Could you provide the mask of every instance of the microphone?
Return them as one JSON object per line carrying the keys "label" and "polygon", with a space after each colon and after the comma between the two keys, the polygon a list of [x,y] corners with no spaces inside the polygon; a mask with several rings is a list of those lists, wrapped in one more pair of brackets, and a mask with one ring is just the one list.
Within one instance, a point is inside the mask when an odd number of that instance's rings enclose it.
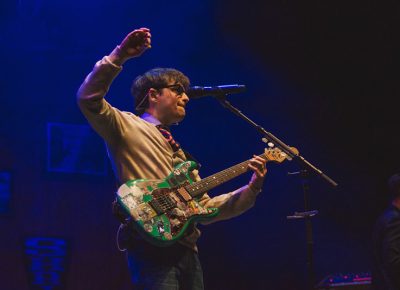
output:
{"label": "microphone", "polygon": [[189,88],[186,93],[187,94],[189,98],[194,99],[200,98],[206,96],[217,96],[231,94],[235,94],[240,93],[245,91],[246,89],[245,85],[242,85],[234,84],[232,85],[223,85],[211,87],[194,86]]}

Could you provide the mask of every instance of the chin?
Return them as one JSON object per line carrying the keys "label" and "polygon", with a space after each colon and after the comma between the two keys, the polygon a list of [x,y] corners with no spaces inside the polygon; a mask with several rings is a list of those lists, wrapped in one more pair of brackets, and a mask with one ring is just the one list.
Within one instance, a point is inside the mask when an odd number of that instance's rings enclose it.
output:
{"label": "chin", "polygon": [[186,114],[185,113],[184,111],[183,113],[181,113],[177,114],[176,118],[176,122],[181,122],[184,118]]}
{"label": "chin", "polygon": [[185,115],[186,114],[182,115],[178,118],[176,119],[178,119],[177,122],[181,122],[183,120],[185,116]]}

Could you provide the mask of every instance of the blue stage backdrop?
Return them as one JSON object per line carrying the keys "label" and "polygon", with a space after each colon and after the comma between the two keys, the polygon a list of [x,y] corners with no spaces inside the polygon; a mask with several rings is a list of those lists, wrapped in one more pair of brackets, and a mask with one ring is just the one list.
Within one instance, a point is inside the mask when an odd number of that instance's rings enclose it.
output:
{"label": "blue stage backdrop", "polygon": [[[129,289],[129,278],[124,254],[116,250],[115,239],[118,224],[110,212],[116,187],[102,141],[86,134],[87,123],[76,105],[76,91],[95,63],[111,51],[133,28],[150,27],[152,34],[152,48],[141,56],[126,63],[107,95],[107,101],[122,110],[133,111],[133,100],[128,90],[134,77],[153,67],[174,67],[186,73],[194,85],[246,84],[247,92],[229,97],[231,102],[266,129],[290,145],[297,147],[302,154],[340,184],[335,190],[320,178],[311,178],[311,208],[320,212],[313,220],[316,281],[332,273],[370,272],[370,232],[375,219],[387,203],[385,181],[392,173],[400,171],[398,148],[400,148],[398,103],[399,47],[396,41],[400,25],[399,4],[392,1],[380,2],[294,1],[112,1],[108,0],[88,1],[6,1],[0,3],[0,47],[2,69],[0,73],[1,118],[0,125],[0,172],[9,172],[12,178],[1,176],[0,209],[11,214],[0,215],[0,289],[30,289],[33,272],[27,268],[25,252],[31,237],[43,238],[56,237],[55,243],[66,243],[67,268],[63,266],[62,279],[68,289]],[[234,219],[201,227],[203,234],[199,242],[200,256],[204,269],[206,289],[306,289],[306,250],[304,221],[285,218],[304,207],[301,179],[286,173],[300,169],[295,163],[286,162],[267,166],[269,171],[264,190],[253,209]],[[175,138],[203,164],[201,176],[207,176],[262,152],[265,146],[259,134],[247,124],[226,110],[213,97],[189,101],[186,119],[173,129]],[[247,183],[250,176],[246,175],[210,192],[214,196],[235,189]],[[68,124],[53,127],[47,124]]]}

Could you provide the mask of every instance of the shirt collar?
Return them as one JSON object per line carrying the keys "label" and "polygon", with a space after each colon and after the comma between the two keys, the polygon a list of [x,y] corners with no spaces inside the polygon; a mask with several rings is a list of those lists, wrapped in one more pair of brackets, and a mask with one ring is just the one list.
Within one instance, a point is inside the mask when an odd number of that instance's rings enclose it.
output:
{"label": "shirt collar", "polygon": [[[142,119],[156,126],[161,125],[163,124],[159,121],[159,120],[149,113],[147,112],[143,113],[140,117]],[[174,125],[179,125],[179,123],[173,123],[175,124],[171,124]],[[169,127],[171,126],[166,126]]]}
{"label": "shirt collar", "polygon": [[142,114],[141,117],[144,120],[155,125],[155,126],[160,125],[161,125],[161,122],[156,118],[152,115],[147,112],[146,112]]}

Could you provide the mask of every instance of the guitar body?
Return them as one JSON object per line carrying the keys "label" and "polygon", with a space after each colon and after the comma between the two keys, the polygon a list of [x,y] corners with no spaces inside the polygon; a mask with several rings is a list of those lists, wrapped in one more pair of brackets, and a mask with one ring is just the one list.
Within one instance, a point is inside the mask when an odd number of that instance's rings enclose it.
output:
{"label": "guitar body", "polygon": [[132,220],[135,227],[144,238],[153,244],[159,246],[167,246],[172,244],[181,238],[190,224],[202,220],[210,219],[218,214],[218,208],[205,208],[199,204],[197,199],[192,197],[184,187],[194,183],[190,176],[190,172],[196,168],[196,163],[191,161],[186,161],[176,166],[171,174],[162,180],[151,180],[143,179],[131,180],[122,185],[117,192],[117,199],[124,210]]}

